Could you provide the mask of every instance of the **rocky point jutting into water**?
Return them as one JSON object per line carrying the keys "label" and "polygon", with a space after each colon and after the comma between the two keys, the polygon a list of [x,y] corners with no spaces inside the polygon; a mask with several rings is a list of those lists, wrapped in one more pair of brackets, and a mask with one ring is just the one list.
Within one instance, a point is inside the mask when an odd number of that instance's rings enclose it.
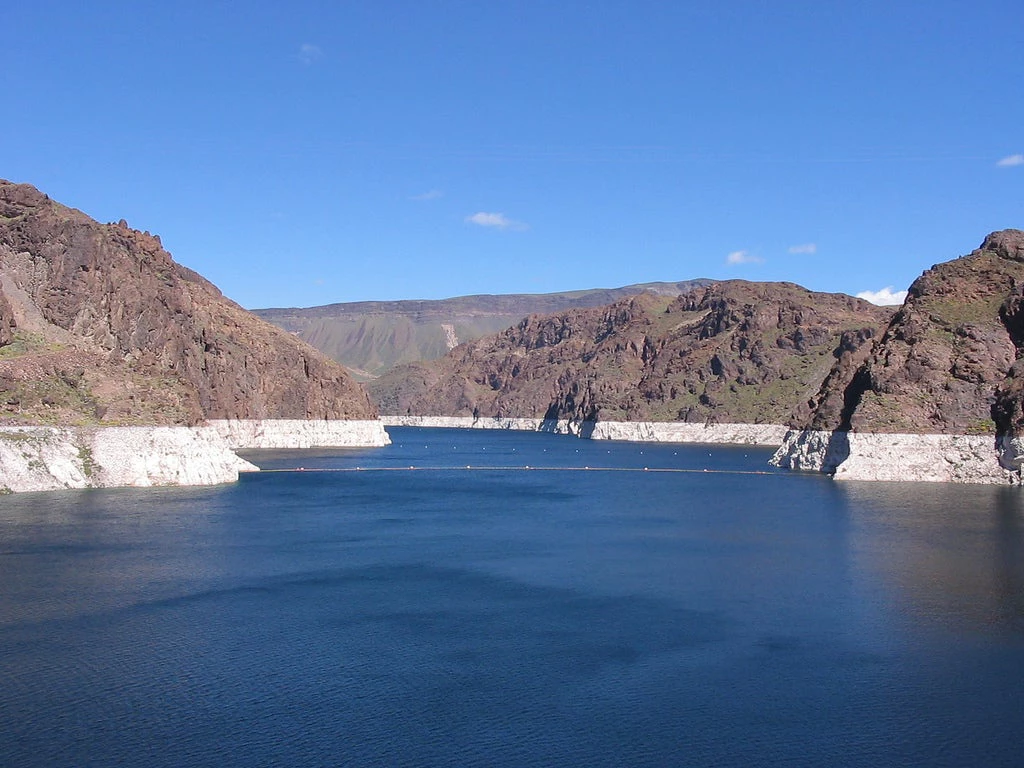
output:
{"label": "rocky point jutting into water", "polygon": [[[0,181],[0,425],[58,426],[63,432],[4,431],[0,475],[18,461],[44,472],[49,448],[74,431],[78,469],[102,485],[104,474],[93,466],[95,453],[94,428],[115,426],[148,429],[200,425],[207,420],[308,420],[352,423],[354,439],[379,444],[387,440],[365,391],[339,365],[291,335],[259,319],[227,299],[206,279],[174,262],[155,236],[130,228],[124,221],[105,225],[57,202],[30,186]],[[214,430],[200,432],[213,441],[211,457],[230,447]],[[181,475],[154,473],[147,482],[179,482]],[[376,424],[369,431],[355,422]],[[0,476],[0,487],[13,487]]]}
{"label": "rocky point jutting into water", "polygon": [[866,355],[871,342],[891,316],[891,311],[845,295],[816,293],[792,284],[727,281],[697,288],[676,298],[645,294],[604,307],[531,317],[500,334],[459,346],[442,360],[397,368],[369,385],[383,413],[396,416],[514,417],[576,423],[681,421],[696,424],[794,424],[807,419],[811,401],[835,363],[852,369]]}
{"label": "rocky point jutting into water", "polygon": [[976,251],[961,258],[934,266],[915,281],[904,304],[866,360],[854,370],[835,368],[815,399],[816,408],[801,430],[791,433],[773,461],[784,467],[834,472],[837,477],[855,479],[916,479],[967,482],[1019,482],[1024,450],[1021,440],[1024,430],[1024,231],[1006,230],[990,234]]}

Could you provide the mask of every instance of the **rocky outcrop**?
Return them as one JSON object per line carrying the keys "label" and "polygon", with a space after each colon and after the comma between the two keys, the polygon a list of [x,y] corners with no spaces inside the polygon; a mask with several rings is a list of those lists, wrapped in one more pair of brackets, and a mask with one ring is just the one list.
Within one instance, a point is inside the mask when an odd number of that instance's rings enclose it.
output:
{"label": "rocky outcrop", "polygon": [[111,427],[86,431],[93,469],[90,484],[95,487],[116,487],[120,486],[147,487],[157,485],[213,485],[237,480],[239,471],[255,471],[256,467],[234,454],[229,445],[210,430],[180,427]]}
{"label": "rocky outcrop", "polygon": [[[820,418],[817,426],[866,432],[964,434],[1004,434],[1012,426],[1008,423],[997,425],[993,417],[997,391],[1012,389],[1007,380],[1024,345],[1024,336],[1021,332],[1020,292],[1024,285],[1024,260],[1011,257],[1019,253],[1020,232],[1012,230],[988,235],[981,248],[964,257],[931,267],[912,284],[906,301],[893,318],[880,341],[840,396],[846,405],[839,419],[830,424]],[[838,397],[837,388],[822,397]]]}
{"label": "rocky outcrop", "polygon": [[979,249],[964,257],[933,266],[912,284],[907,299],[859,367],[852,357],[843,371],[838,363],[814,400],[816,407],[801,431],[790,434],[774,460],[782,466],[831,472],[838,478],[934,480],[957,482],[1019,482],[1024,415],[1024,231],[1006,230],[988,235]]}
{"label": "rocky outcrop", "polygon": [[194,424],[206,419],[373,419],[376,412],[361,387],[337,364],[289,334],[262,321],[222,296],[210,282],[174,262],[157,237],[131,228],[124,222],[101,225],[80,212],[56,203],[31,186],[0,181],[0,291],[6,298],[0,305],[0,340],[8,317],[17,321],[18,355],[0,359],[0,404],[7,423],[159,424]]}
{"label": "rocky outcrop", "polygon": [[1019,472],[1006,469],[999,461],[1000,442],[989,436],[928,434],[897,434],[807,431],[790,432],[771,463],[777,466],[797,470],[823,472],[832,475],[838,480],[896,481],[1015,484],[1020,482]]}
{"label": "rocky outcrop", "polygon": [[995,431],[992,411],[996,390],[1006,379],[1018,355],[1018,339],[1012,331],[1014,314],[1007,307],[1024,283],[1024,262],[1010,257],[1017,232],[991,233],[980,249],[967,256],[933,266],[911,285],[906,301],[894,317],[878,347],[872,351],[847,398],[851,406],[846,416],[850,429],[863,432],[888,432],[962,434],[987,434]]}
{"label": "rocky outcrop", "polygon": [[239,457],[235,450],[271,448],[372,447],[389,444],[389,438],[379,420],[310,421],[306,420],[223,420],[198,426],[100,427],[0,427],[0,493],[123,486],[138,487],[173,485],[210,485],[234,482],[242,471],[258,471],[258,467]]}
{"label": "rocky outcrop", "polygon": [[55,427],[10,427],[0,430],[0,492],[18,492],[114,486],[207,485],[237,481],[239,471],[258,469],[237,456],[222,438],[208,428],[158,427],[59,428]]}
{"label": "rocky outcrop", "polygon": [[808,416],[822,383],[837,361],[850,368],[864,355],[892,312],[845,295],[814,293],[792,284],[729,281],[701,287],[675,298],[646,294],[597,309],[581,309],[548,316],[532,316],[503,333],[459,346],[442,360],[397,369],[369,385],[383,413],[394,415],[431,415],[545,419],[578,422],[662,422],[768,424],[802,423]]}

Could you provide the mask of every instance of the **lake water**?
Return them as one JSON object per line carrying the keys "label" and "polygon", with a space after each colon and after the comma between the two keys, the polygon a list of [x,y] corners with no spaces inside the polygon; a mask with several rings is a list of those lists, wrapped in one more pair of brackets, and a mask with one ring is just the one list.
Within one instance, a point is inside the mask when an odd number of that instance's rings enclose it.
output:
{"label": "lake water", "polygon": [[1008,488],[852,483],[766,470],[770,451],[748,448],[593,442],[562,436],[477,431],[392,429],[393,445],[383,449],[253,454],[260,466],[306,470],[249,475],[236,485],[201,489],[108,490],[28,495],[0,498],[0,765],[6,766],[463,766],[758,766],[1020,766],[1024,721],[1024,492]]}

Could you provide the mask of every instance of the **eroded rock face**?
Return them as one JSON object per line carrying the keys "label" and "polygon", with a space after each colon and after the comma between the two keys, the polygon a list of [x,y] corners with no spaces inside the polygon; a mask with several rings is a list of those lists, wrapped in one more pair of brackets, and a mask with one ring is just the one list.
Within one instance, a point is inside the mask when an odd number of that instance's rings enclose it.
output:
{"label": "eroded rock face", "polygon": [[3,292],[0,290],[0,348],[9,344],[14,340],[14,332],[16,327],[16,323],[11,306]]}
{"label": "eroded rock face", "polygon": [[[131,228],[124,222],[104,225],[53,201],[33,187],[0,181],[0,275],[13,315],[26,318],[25,355],[0,362],[0,390],[5,390],[7,420],[81,420],[88,423],[191,423],[206,418],[373,419],[376,412],[365,393],[340,366],[287,333],[260,320],[226,298],[207,280],[174,262],[157,237]],[[6,314],[0,302],[0,339]]]}
{"label": "eroded rock face", "polygon": [[442,360],[397,369],[370,385],[384,414],[407,415],[530,417],[575,421],[668,421],[790,424],[808,418],[822,382],[838,360],[852,368],[891,315],[891,311],[845,295],[813,293],[793,284],[728,281],[697,289],[676,298],[643,295],[601,308],[530,317],[505,332],[458,347]]}
{"label": "eroded rock face", "polygon": [[816,400],[816,408],[806,425],[810,429],[912,434],[1017,435],[1024,426],[1021,404],[1024,393],[1024,369],[1019,359],[1024,348],[1024,231],[1007,230],[986,236],[981,248],[961,258],[933,266],[912,284],[907,299],[867,358],[854,370],[827,380]]}

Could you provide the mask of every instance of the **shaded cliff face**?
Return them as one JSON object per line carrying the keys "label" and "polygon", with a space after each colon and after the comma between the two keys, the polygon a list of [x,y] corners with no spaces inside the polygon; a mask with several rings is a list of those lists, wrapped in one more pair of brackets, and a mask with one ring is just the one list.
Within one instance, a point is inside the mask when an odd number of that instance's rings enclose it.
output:
{"label": "shaded cliff face", "polygon": [[978,250],[961,258],[931,267],[913,283],[906,300],[869,356],[856,370],[838,372],[826,382],[816,400],[821,405],[806,425],[814,429],[892,433],[1019,434],[1024,425],[1021,403],[1024,392],[1024,364],[1020,360],[1024,347],[1024,231],[1007,230],[989,235]]}
{"label": "shaded cliff face", "polygon": [[[364,391],[340,367],[298,339],[256,318],[223,296],[210,282],[174,262],[157,237],[129,228],[125,223],[101,225],[78,211],[60,205],[30,186],[0,182],[0,412],[7,421],[66,423],[191,423],[204,418],[371,418],[376,414]],[[4,333],[8,315],[17,329]]]}
{"label": "shaded cliff face", "polygon": [[601,308],[576,310],[548,316],[532,316],[503,333],[460,346],[439,361],[397,368],[369,386],[383,413],[399,415],[465,415],[539,417],[584,420],[619,420],[770,423],[789,423],[806,420],[824,378],[842,356],[860,355],[888,320],[891,311],[848,296],[816,293],[788,283],[764,284],[730,281],[696,289],[676,298],[646,294]]}

